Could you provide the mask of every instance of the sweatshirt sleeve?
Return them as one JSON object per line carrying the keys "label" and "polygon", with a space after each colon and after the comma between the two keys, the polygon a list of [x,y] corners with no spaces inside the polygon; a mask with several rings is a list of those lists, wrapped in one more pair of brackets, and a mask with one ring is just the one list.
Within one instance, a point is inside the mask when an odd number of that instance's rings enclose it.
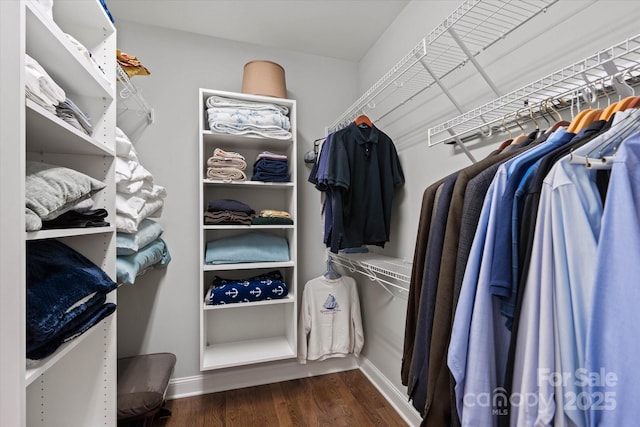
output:
{"label": "sweatshirt sleeve", "polygon": [[311,328],[311,316],[309,302],[309,293],[306,285],[303,293],[299,317],[298,336],[298,347],[297,354],[298,362],[305,365],[307,361],[307,338]]}
{"label": "sweatshirt sleeve", "polygon": [[356,357],[360,357],[359,356],[364,344],[364,338],[360,307],[359,298],[357,287],[354,280],[351,293],[352,295],[351,309],[351,313],[352,337],[354,337],[354,341],[353,352]]}

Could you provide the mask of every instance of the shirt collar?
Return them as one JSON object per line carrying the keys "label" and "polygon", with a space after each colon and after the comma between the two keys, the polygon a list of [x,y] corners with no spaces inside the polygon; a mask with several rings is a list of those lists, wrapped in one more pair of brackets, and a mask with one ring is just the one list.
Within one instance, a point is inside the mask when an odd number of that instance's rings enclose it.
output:
{"label": "shirt collar", "polygon": [[359,128],[353,121],[349,126],[350,131],[359,145],[370,143],[377,144],[379,135],[378,129],[374,126],[370,128],[364,129]]}

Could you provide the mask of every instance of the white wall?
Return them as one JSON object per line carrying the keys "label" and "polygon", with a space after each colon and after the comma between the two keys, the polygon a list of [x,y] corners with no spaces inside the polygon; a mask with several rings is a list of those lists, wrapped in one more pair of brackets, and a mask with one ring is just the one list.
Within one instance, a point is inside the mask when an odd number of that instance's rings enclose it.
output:
{"label": "white wall", "polygon": [[[158,184],[166,186],[168,195],[161,220],[173,259],[166,272],[153,271],[140,278],[135,286],[119,290],[119,345],[121,355],[170,350],[178,355],[177,378],[198,375],[198,310],[197,211],[197,87],[239,91],[244,63],[253,59],[270,59],[285,66],[290,97],[298,100],[299,151],[300,157],[337,117],[454,9],[460,2],[413,0],[359,64],[259,47],[118,21],[118,46],[124,51],[138,56],[151,71],[151,76],[133,78],[156,111],[156,123],[144,129],[136,146],[142,162],[154,175]],[[505,93],[635,34],[640,16],[640,1],[597,1],[561,0],[550,9],[477,57],[501,91]],[[437,87],[432,87],[420,101],[407,106],[406,118],[380,127],[397,143],[407,183],[398,193],[394,208],[391,241],[383,251],[387,255],[412,260],[422,192],[428,185],[443,176],[470,163],[467,157],[454,147],[443,144],[430,148],[426,144],[427,127],[443,121],[458,113]],[[355,275],[359,282],[366,337],[364,356],[403,394],[399,378],[406,300],[400,293],[393,299],[382,289],[361,276]],[[299,184],[299,284],[322,273],[324,266],[324,249],[321,243],[320,203],[318,193],[304,181],[309,169],[298,159],[301,180]],[[473,108],[495,97],[486,84],[475,75],[469,64],[446,81],[463,108]],[[468,144],[475,157],[480,159],[495,146],[478,141]],[[253,367],[251,372],[260,373],[259,367]]]}
{"label": "white wall", "polygon": [[199,335],[198,216],[198,87],[240,92],[244,63],[256,59],[269,59],[281,64],[286,71],[288,97],[298,100],[299,206],[299,284],[323,273],[325,256],[321,238],[320,203],[319,193],[306,181],[310,168],[302,163],[302,155],[312,147],[313,140],[324,135],[324,126],[331,121],[339,110],[357,96],[357,65],[350,62],[265,48],[187,33],[134,24],[118,19],[118,47],[124,52],[137,56],[151,72],[150,76],[135,76],[132,80],[155,111],[155,122],[149,126],[137,126],[145,120],[129,111],[118,117],[125,131],[133,139],[142,165],[152,173],[157,184],[165,186],[168,194],[160,221],[165,229],[164,236],[173,259],[167,269],[150,271],[137,279],[134,286],[121,287],[118,294],[119,314],[119,356],[165,351],[177,354],[176,378],[199,376]]}

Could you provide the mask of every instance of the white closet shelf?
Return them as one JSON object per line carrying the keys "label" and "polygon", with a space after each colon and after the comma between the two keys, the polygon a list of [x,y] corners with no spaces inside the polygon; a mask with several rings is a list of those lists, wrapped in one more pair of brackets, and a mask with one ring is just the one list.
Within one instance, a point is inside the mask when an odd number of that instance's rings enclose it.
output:
{"label": "white closet shelf", "polygon": [[281,299],[275,299],[243,303],[225,304],[213,305],[203,304],[203,310],[215,310],[234,309],[239,308],[237,309],[245,308],[250,309],[262,305],[267,305],[288,304],[296,302],[292,295],[289,294],[285,297]]}
{"label": "white closet shelf", "polygon": [[115,151],[103,143],[98,141],[67,123],[31,100],[27,98],[26,103],[26,120],[28,124],[26,137],[29,151],[34,151],[65,154],[70,153],[79,154],[115,156]]}
{"label": "white closet shelf", "polygon": [[93,335],[100,332],[101,330],[106,329],[114,316],[111,315],[81,335],[61,345],[54,354],[44,359],[40,360],[36,363],[26,368],[25,382],[25,386],[29,385],[41,375],[45,373],[59,361]]}
{"label": "white closet shelf", "polygon": [[333,132],[344,127],[360,114],[366,113],[373,121],[378,122],[435,84],[439,85],[446,94],[451,97],[441,80],[457,69],[464,66],[471,61],[494,89],[493,84],[475,61],[476,56],[534,17],[543,12],[558,0],[466,0],[384,75],[335,121],[328,128],[329,132]]}
{"label": "white closet shelf", "polygon": [[205,264],[203,268],[204,271],[212,271],[235,270],[243,270],[262,269],[279,268],[294,267],[295,265],[294,261],[285,261],[283,262],[264,262],[246,263],[224,264],[214,264],[216,265]]}
{"label": "white closet shelf", "polygon": [[294,183],[290,182],[279,183],[275,182],[249,181],[225,181],[219,180],[203,179],[203,184],[207,185],[226,186],[234,187],[238,186],[243,187],[256,187],[268,189],[289,188],[294,186]]}
{"label": "white closet shelf", "polygon": [[81,236],[87,235],[85,236],[107,233],[112,233],[116,232],[116,226],[111,226],[107,227],[99,227],[79,228],[59,229],[41,230],[26,233],[26,240],[38,240],[54,238],[59,238]]}
{"label": "white closet shelf", "polygon": [[[428,135],[429,147],[450,139],[452,134],[459,136],[488,126],[501,120],[507,115],[512,114],[528,105],[534,105],[540,103],[549,98],[558,99],[566,97],[575,97],[577,93],[587,87],[594,87],[597,83],[613,78],[613,85],[624,84],[625,75],[633,69],[637,69],[640,62],[640,34],[639,34],[548,75],[470,111],[428,129]],[[446,131],[447,135],[439,135]]]}
{"label": "white closet shelf", "polygon": [[106,76],[98,74],[97,70],[71,43],[57,24],[47,17],[43,16],[38,6],[30,3],[26,3],[26,19],[27,23],[26,46],[27,53],[35,59],[42,66],[58,85],[68,92],[72,88],[83,88],[82,93],[74,94],[94,98],[113,100],[112,85]]}
{"label": "white closet shelf", "polygon": [[244,230],[249,229],[291,229],[295,228],[294,225],[205,225],[202,229],[209,230],[225,230],[240,229]]}
{"label": "white closet shelf", "polygon": [[209,369],[214,368],[224,368],[280,360],[295,357],[296,352],[285,336],[278,336],[276,337],[264,338],[208,345],[205,350],[203,356],[203,366]]}

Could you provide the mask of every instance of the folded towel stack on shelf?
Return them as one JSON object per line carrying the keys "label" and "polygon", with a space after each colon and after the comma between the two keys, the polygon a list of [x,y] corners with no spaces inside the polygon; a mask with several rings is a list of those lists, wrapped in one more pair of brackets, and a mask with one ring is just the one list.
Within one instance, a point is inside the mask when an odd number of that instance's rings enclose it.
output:
{"label": "folded towel stack on shelf", "polygon": [[247,178],[244,172],[247,165],[244,156],[236,152],[226,151],[216,147],[212,156],[207,161],[207,178],[214,180],[235,181],[245,181]]}
{"label": "folded towel stack on shelf", "polygon": [[117,238],[117,273],[118,283],[127,284],[133,284],[136,278],[152,267],[165,267],[171,259],[166,243],[160,237],[163,231],[162,227],[152,219],[160,217],[166,195],[165,188],[154,183],[153,175],[140,164],[136,150],[127,135],[120,129],[116,127],[116,214]]}
{"label": "folded towel stack on shelf", "polygon": [[69,99],[67,97],[65,92],[53,79],[39,63],[27,54],[25,54],[25,90],[26,98],[32,101],[84,133],[90,135],[92,131],[92,126],[89,117]]}
{"label": "folded towel stack on shelf", "polygon": [[292,138],[290,121],[288,115],[288,108],[277,104],[244,101],[217,96],[211,96],[206,101],[209,129],[213,132],[237,135],[252,135],[284,140],[288,140]]}

